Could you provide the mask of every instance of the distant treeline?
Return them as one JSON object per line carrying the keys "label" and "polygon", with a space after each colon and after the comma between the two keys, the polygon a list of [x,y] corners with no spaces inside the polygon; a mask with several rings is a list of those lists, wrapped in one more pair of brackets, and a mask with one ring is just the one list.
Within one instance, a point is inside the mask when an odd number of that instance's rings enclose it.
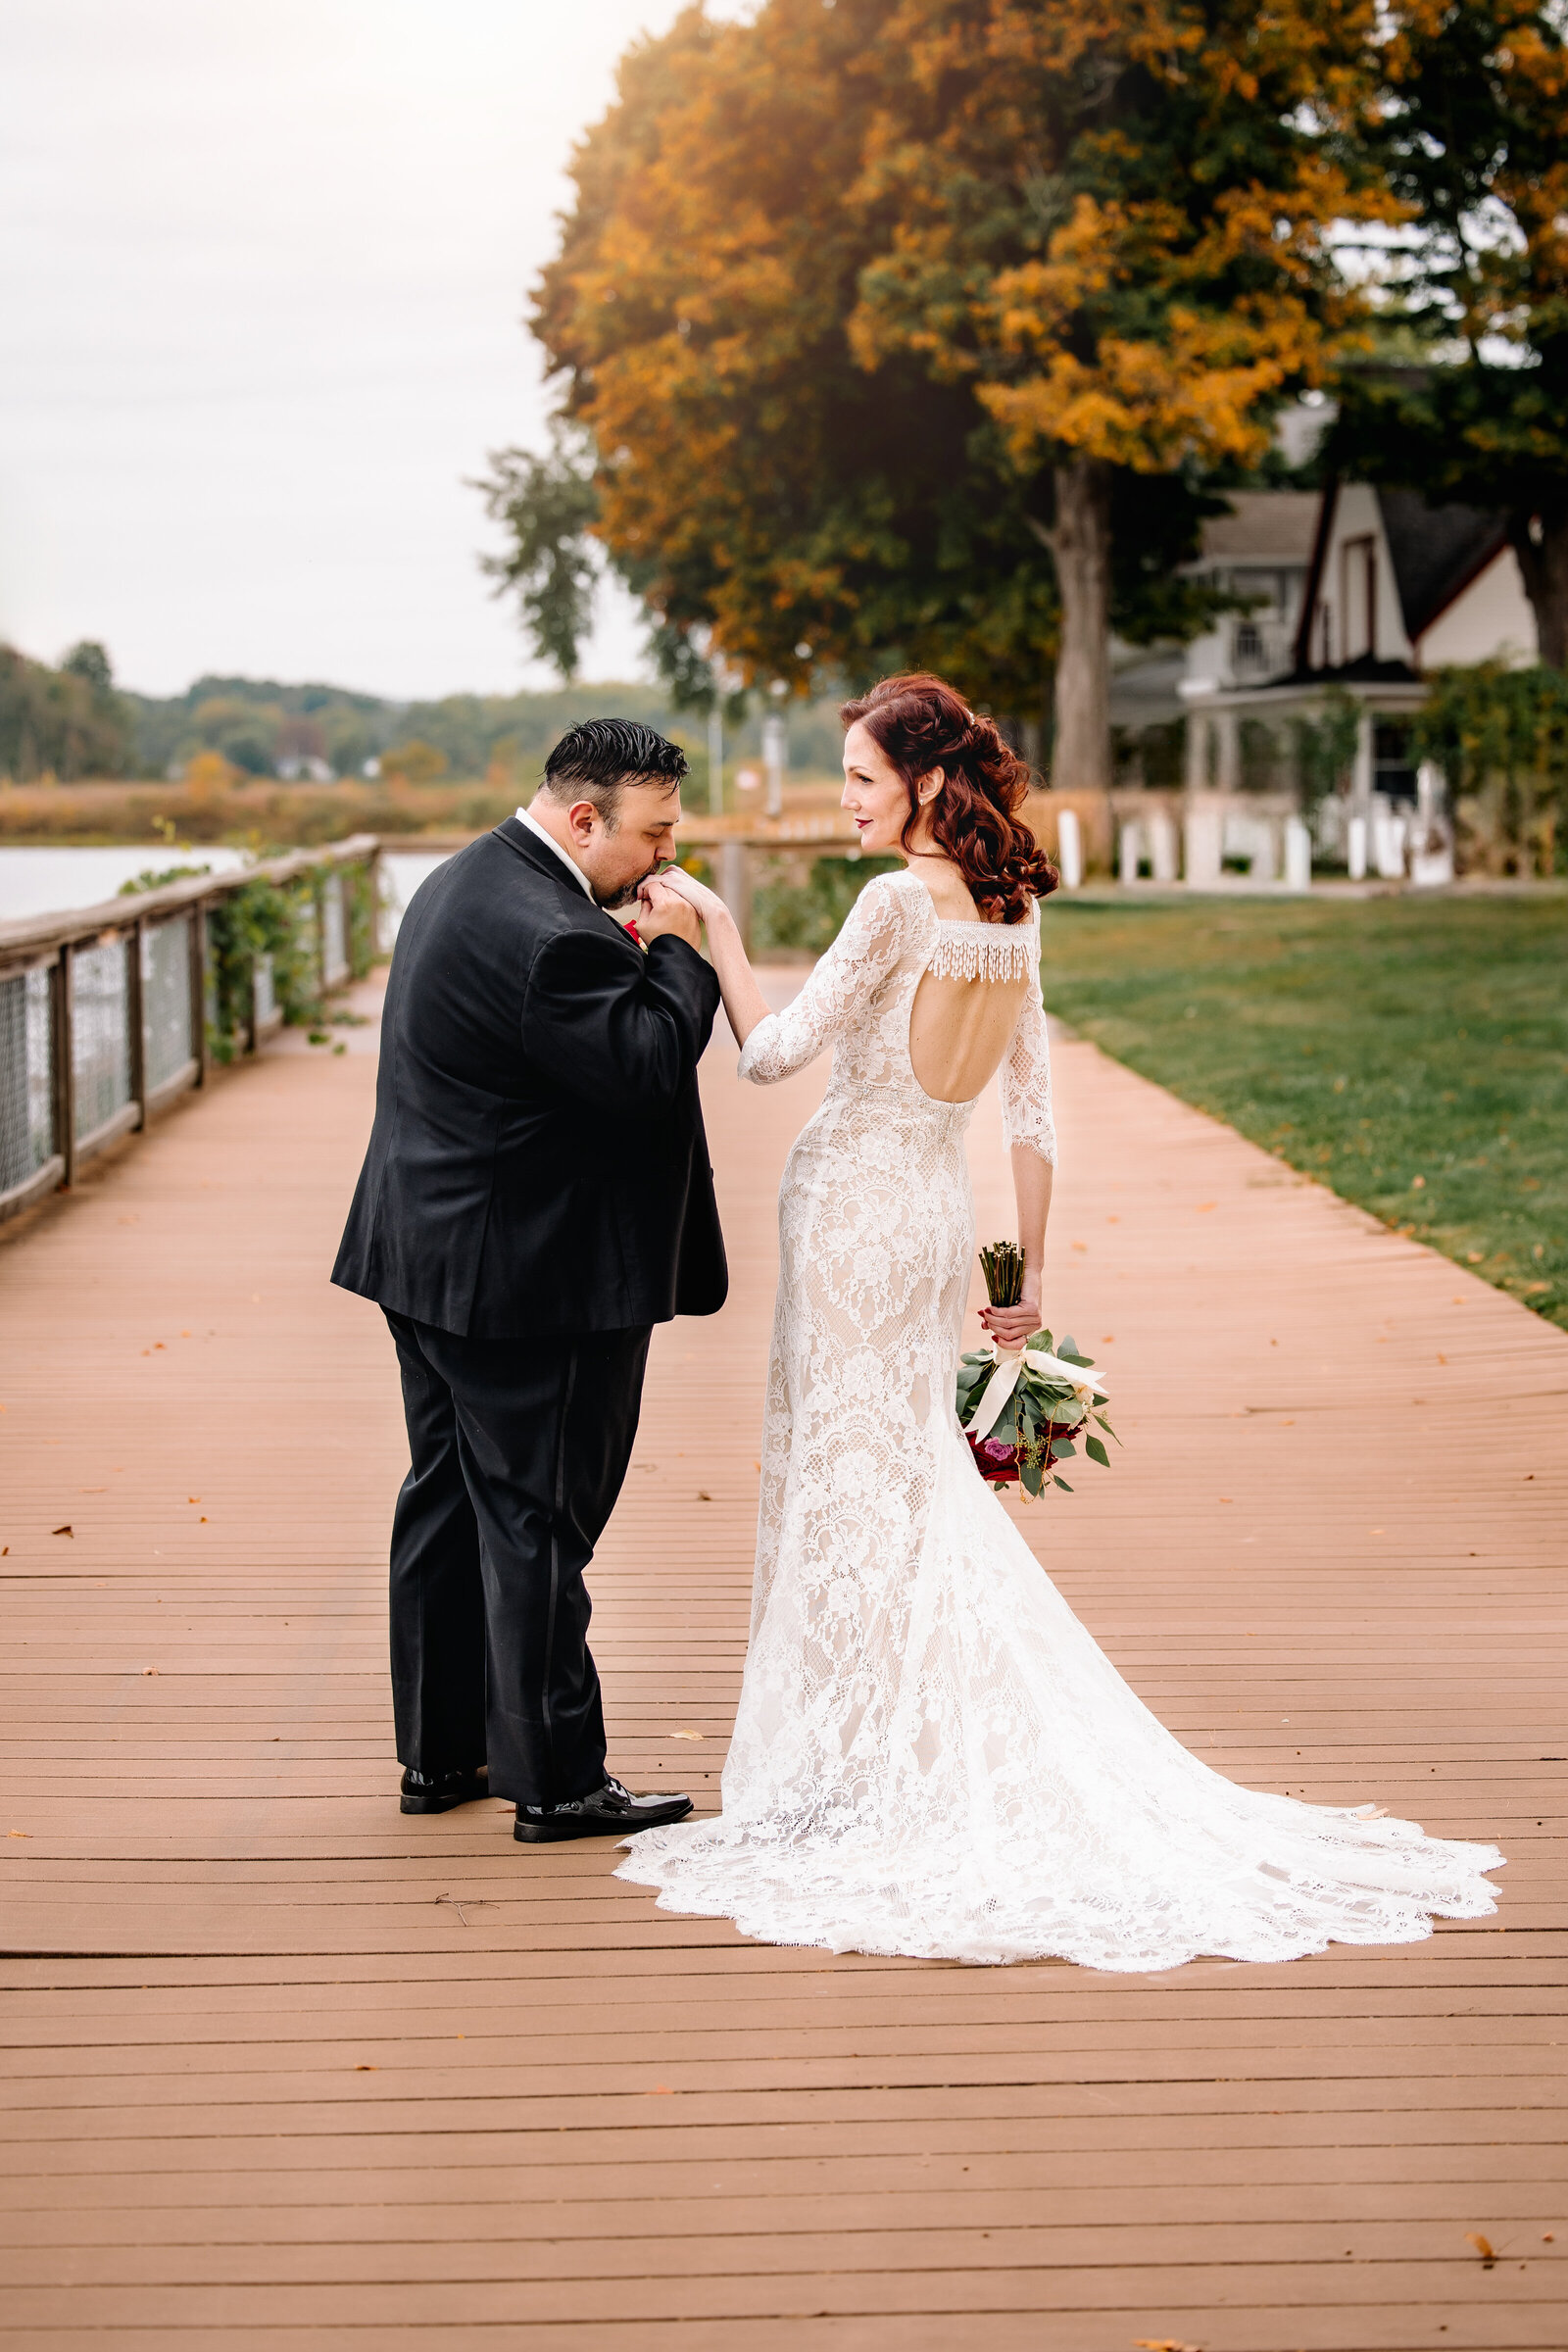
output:
{"label": "distant treeline", "polygon": [[[436,701],[403,703],[319,682],[295,683],[211,675],[200,678],[180,697],[153,698],[117,688],[104,648],[83,643],[55,669],[0,645],[0,774],[22,784],[54,776],[67,783],[88,777],[161,779],[174,777],[202,754],[217,755],[244,776],[325,780],[330,776],[359,778],[371,760],[418,785],[443,780],[529,778],[552,744],[575,721],[593,714],[619,714],[657,725],[696,751],[706,739],[702,720],[673,713],[664,689],[641,683],[578,684],[509,696],[454,695]],[[792,766],[799,771],[837,768],[841,737],[832,705],[795,703],[786,710]],[[726,760],[760,757],[760,716],[726,734]]]}

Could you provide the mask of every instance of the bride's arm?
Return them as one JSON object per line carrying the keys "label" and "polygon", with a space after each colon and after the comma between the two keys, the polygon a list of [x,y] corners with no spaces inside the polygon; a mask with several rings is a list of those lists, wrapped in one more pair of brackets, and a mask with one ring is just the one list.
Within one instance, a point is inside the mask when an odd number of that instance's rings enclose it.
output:
{"label": "bride's arm", "polygon": [[648,882],[640,894],[648,905],[657,905],[661,891],[684,899],[697,909],[705,925],[712,965],[720,987],[725,1013],[738,1045],[742,1047],[770,1010],[754,975],[734,916],[719,895],[677,867]]}
{"label": "bride's arm", "polygon": [[983,1310],[981,1321],[1001,1343],[1015,1347],[1041,1325],[1044,1245],[1053,1188],[1056,1148],[1053,1110],[1047,1019],[1037,985],[1025,1000],[1001,1075],[1004,1141],[1009,1145],[1018,1218],[1018,1237],[1025,1262],[1022,1302],[1015,1308]]}
{"label": "bride's arm", "polygon": [[[897,961],[903,943],[903,916],[888,876],[876,877],[859,894],[832,947],[818,960],[797,996],[782,1012],[770,1013],[748,964],[732,918],[717,896],[676,869],[661,879],[661,884],[690,899],[710,925],[710,947],[726,1008],[741,1044],[740,1076],[757,1084],[774,1083],[805,1067],[830,1045],[865,1007],[869,992]],[[737,999],[731,1010],[731,986]]]}

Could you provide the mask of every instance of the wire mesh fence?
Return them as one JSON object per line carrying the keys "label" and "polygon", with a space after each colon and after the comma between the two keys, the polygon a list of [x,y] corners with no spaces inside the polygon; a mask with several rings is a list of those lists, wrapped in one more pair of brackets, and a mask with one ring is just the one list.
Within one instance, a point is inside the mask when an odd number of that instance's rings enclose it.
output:
{"label": "wire mesh fence", "polygon": [[141,963],[145,1087],[150,1096],[169,1084],[192,1063],[194,1050],[190,997],[191,964],[190,914],[183,914],[144,928],[141,937]]}
{"label": "wire mesh fence", "polygon": [[380,946],[379,843],[359,836],[325,852],[298,853],[203,887],[192,879],[150,892],[122,918],[117,906],[0,926],[0,1216],[12,1214],[58,1181],[70,1182],[75,1165],[188,1085],[201,1085],[210,1064],[252,1047],[280,1019],[318,1021],[320,993],[367,969]]}
{"label": "wire mesh fence", "polygon": [[109,943],[74,951],[71,956],[73,1099],[74,1106],[74,1135],[77,1145],[103,1127],[131,1101],[131,1045],[129,1031],[129,977],[126,940],[118,937]]}
{"label": "wire mesh fence", "polygon": [[36,968],[0,980],[0,1196],[28,1184],[54,1153],[49,972]]}

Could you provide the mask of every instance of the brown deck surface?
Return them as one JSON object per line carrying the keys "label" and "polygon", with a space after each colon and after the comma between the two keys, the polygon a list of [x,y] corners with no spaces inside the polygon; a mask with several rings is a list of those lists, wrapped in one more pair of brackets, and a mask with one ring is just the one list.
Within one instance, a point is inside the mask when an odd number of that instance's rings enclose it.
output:
{"label": "brown deck surface", "polygon": [[[375,1314],[323,1280],[370,1113],[370,1031],[342,1057],[280,1053],[218,1084],[0,1253],[7,1793],[0,1818],[6,2034],[4,2342],[16,2352],[615,2347],[617,2352],[1123,2352],[1139,2342],[1229,2352],[1560,2348],[1564,2327],[1562,1832],[1568,1749],[1562,1589],[1568,1339],[1076,1043],[1057,1054],[1064,1157],[1051,1302],[1111,1370],[1126,1454],[1023,1519],[1042,1558],[1145,1697],[1205,1758],[1257,1784],[1332,1801],[1375,1798],[1445,1833],[1495,1837],[1509,1852],[1500,1915],[1410,1947],[1112,1980],[1054,1964],[987,1971],[773,1949],[662,1912],[597,1849],[522,1850],[500,1805],[407,1822],[397,1812],[383,1666],[382,1555],[403,1447],[389,1346]],[[715,1052],[708,1091],[736,1285],[724,1315],[659,1335],[639,1453],[595,1581],[615,1766],[633,1785],[689,1784],[711,1805],[743,1651],[777,1169],[822,1075],[745,1097]],[[1007,1227],[996,1119],[981,1109],[972,1148],[983,1229]]]}

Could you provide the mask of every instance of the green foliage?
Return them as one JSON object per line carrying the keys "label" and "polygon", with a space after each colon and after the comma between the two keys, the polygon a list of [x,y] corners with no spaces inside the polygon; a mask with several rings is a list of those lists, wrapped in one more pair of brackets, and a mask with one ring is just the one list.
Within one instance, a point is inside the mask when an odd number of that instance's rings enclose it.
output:
{"label": "green foliage", "polygon": [[1335,685],[1326,690],[1319,717],[1298,716],[1292,723],[1297,780],[1303,813],[1309,823],[1321,803],[1344,786],[1350,776],[1357,749],[1360,720],[1359,706],[1342,687]]}
{"label": "green foliage", "polygon": [[309,875],[282,885],[259,878],[216,901],[209,910],[207,934],[210,979],[209,1051],[217,1061],[229,1062],[244,1047],[250,1019],[253,970],[258,957],[271,956],[273,994],[287,1025],[315,1026],[322,1017],[316,941],[315,879]]}
{"label": "green foliage", "polygon": [[57,670],[28,659],[9,646],[0,644],[0,776],[24,783],[50,776],[67,782],[89,776],[114,776],[122,773],[130,755],[132,718],[128,699],[115,692],[109,659],[100,645],[87,641],[74,648]]}
{"label": "green foliage", "polygon": [[601,513],[592,456],[583,437],[558,418],[553,425],[550,450],[543,458],[514,447],[490,454],[491,474],[480,483],[489,516],[502,525],[510,541],[505,555],[482,558],[482,568],[498,583],[497,593],[515,592],[524,631],[537,658],[552,662],[564,682],[575,676],[581,643],[590,629],[597,566],[588,533]]}
{"label": "green foliage", "polygon": [[[1011,1394],[989,1434],[990,1444],[1014,1449],[1013,1467],[1025,1495],[1039,1496],[1048,1478],[1067,1492],[1074,1491],[1055,1471],[1056,1464],[1075,1457],[1077,1438],[1084,1438],[1086,1455],[1104,1468],[1110,1463],[1102,1442],[1088,1432],[1091,1419],[1114,1439],[1107,1415],[1098,1404],[1086,1412],[1071,1382],[1057,1373],[1031,1366],[1026,1356]],[[968,1429],[999,1364],[996,1354],[989,1348],[962,1354],[956,1374],[956,1409],[960,1425]],[[1025,1348],[1089,1370],[1095,1361],[1080,1351],[1071,1336],[1056,1344],[1048,1328],[1031,1334]],[[997,1297],[992,1265],[986,1265],[988,1290],[996,1305],[1012,1302]],[[980,1254],[985,1259],[1012,1247],[1003,1243]],[[998,1274],[1008,1271],[997,1260]]]}
{"label": "green foliage", "polygon": [[1511,539],[1540,625],[1542,658],[1559,666],[1568,662],[1568,48],[1561,6],[1538,0],[1393,0],[1380,58],[1387,93],[1369,147],[1411,220],[1379,265],[1390,287],[1388,324],[1402,328],[1420,356],[1418,365],[1351,367],[1343,381],[1340,416],[1327,448],[1332,463],[1372,479],[1421,489],[1433,500],[1506,510]]}
{"label": "green foliage", "polygon": [[1568,907],[1561,899],[1232,903],[1116,909],[1056,900],[1046,907],[1044,978],[1047,1004],[1102,1047],[1396,1228],[1441,1250],[1568,1328]]}
{"label": "green foliage", "polygon": [[759,954],[772,950],[803,951],[818,956],[831,945],[860,891],[879,873],[901,869],[902,859],[873,856],[859,858],[820,857],[812,860],[808,879],[804,885],[772,880],[755,892],[753,910],[753,940]]}
{"label": "green foliage", "polygon": [[1484,663],[1444,668],[1433,675],[1427,700],[1413,722],[1412,737],[1416,755],[1440,763],[1454,794],[1475,792],[1495,774],[1514,780],[1529,778],[1560,796],[1568,782],[1568,673],[1541,665],[1519,668]]}
{"label": "green foliage", "polygon": [[145,869],[120,886],[118,896],[131,896],[166,887],[180,880],[204,876],[211,872],[211,866],[180,863],[162,869]]}
{"label": "green foliage", "polygon": [[[583,577],[590,530],[652,616],[652,650],[676,704],[704,709],[719,689],[713,651],[749,683],[785,680],[799,693],[824,674],[858,685],[896,667],[932,665],[996,710],[1033,718],[1045,705],[1059,633],[1058,600],[1035,487],[1010,465],[1003,433],[963,382],[945,381],[914,352],[858,356],[849,339],[866,272],[894,233],[888,208],[861,189],[874,108],[905,73],[905,45],[892,8],[863,1],[772,0],[748,23],[719,25],[687,9],[663,37],[639,43],[621,63],[618,103],[582,142],[572,166],[577,200],[541,285],[534,326],[564,385],[565,413],[581,432],[563,479],[553,458],[528,460],[511,562],[532,580],[565,558],[573,523]],[[1124,531],[1114,547],[1111,607],[1120,633],[1138,642],[1205,626],[1213,598],[1181,576],[1206,508],[1200,486],[1177,462],[1157,481],[1112,489]],[[1032,179],[1028,156],[1000,159],[999,177]],[[988,53],[983,26],[965,48]]]}
{"label": "green foliage", "polygon": [[1541,665],[1519,668],[1490,663],[1439,670],[1411,732],[1416,757],[1433,760],[1444,769],[1452,796],[1486,796],[1485,822],[1494,853],[1523,871],[1563,870],[1568,863],[1568,673]]}
{"label": "green foliage", "polygon": [[356,979],[366,977],[378,957],[379,882],[375,870],[368,865],[356,864],[338,869],[342,879],[347,952],[351,972]]}

